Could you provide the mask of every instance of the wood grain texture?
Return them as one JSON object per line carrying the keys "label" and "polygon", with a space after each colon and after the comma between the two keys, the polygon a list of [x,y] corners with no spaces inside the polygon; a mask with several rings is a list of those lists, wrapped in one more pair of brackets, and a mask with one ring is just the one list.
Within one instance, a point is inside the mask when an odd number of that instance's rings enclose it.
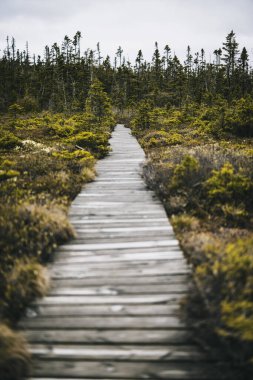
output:
{"label": "wood grain texture", "polygon": [[98,175],[95,181],[86,185],[73,203],[69,213],[70,220],[77,232],[76,238],[58,249],[49,268],[51,275],[51,289],[48,295],[30,306],[19,326],[28,341],[33,358],[33,374],[30,380],[113,379],[121,380],[160,379],[189,380],[220,379],[218,360],[212,358],[200,349],[194,340],[194,331],[186,321],[180,306],[191,287],[191,270],[184,257],[162,205],[153,192],[148,189],[141,176],[141,165],[145,158],[143,151],[128,129],[118,124],[111,140],[112,151],[108,157],[98,162],[96,168]]}

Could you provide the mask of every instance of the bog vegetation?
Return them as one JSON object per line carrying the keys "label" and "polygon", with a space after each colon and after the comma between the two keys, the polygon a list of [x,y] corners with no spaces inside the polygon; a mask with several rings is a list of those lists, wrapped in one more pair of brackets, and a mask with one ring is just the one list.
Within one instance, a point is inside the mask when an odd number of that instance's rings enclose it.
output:
{"label": "bog vegetation", "polygon": [[[27,46],[24,51],[16,50],[15,41],[7,39],[6,49],[0,60],[0,106],[1,118],[0,141],[0,314],[2,322],[0,329],[0,368],[6,379],[18,379],[26,370],[29,359],[22,339],[9,329],[25,311],[26,306],[36,297],[45,294],[49,282],[44,265],[52,256],[57,246],[75,235],[66,215],[69,204],[80,190],[82,184],[93,179],[95,161],[109,153],[108,140],[116,120],[129,124],[148,156],[144,171],[147,182],[160,196],[170,216],[181,245],[194,269],[194,276],[202,301],[202,308],[208,312],[208,324],[233,357],[244,363],[253,361],[253,234],[252,230],[253,214],[253,73],[246,48],[239,49],[235,34],[232,30],[223,44],[214,51],[213,60],[207,63],[204,50],[193,54],[189,45],[183,64],[172,52],[167,44],[162,53],[156,42],[152,62],[146,62],[140,49],[134,63],[127,62],[120,46],[112,63],[109,56],[102,58],[99,43],[95,51],[88,49],[82,56],[80,47],[81,35],[78,31],[72,40],[67,35],[61,45],[46,46],[44,56],[32,57]],[[17,375],[11,373],[7,358],[18,357]]]}

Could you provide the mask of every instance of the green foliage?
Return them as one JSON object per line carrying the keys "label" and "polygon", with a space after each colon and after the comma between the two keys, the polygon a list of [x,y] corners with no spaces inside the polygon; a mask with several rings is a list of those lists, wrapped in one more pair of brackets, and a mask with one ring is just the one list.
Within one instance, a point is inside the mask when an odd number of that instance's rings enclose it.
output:
{"label": "green foliage", "polygon": [[[242,301],[236,301],[232,302],[224,301],[222,302],[221,307],[222,320],[226,328],[219,329],[219,333],[223,336],[236,336],[237,339],[241,339],[248,342],[253,342],[253,301]],[[251,362],[253,359],[253,357],[251,357]]]}
{"label": "green foliage", "polygon": [[199,170],[200,166],[198,160],[194,157],[190,155],[185,155],[187,156],[184,156],[181,162],[175,166],[171,180],[171,187],[174,188],[179,188],[181,187],[186,188],[190,186],[194,183],[196,182],[196,175]]}
{"label": "green foliage", "polygon": [[211,176],[205,183],[206,188],[208,196],[213,202],[239,204],[245,200],[245,198],[249,197],[252,192],[252,183],[251,179],[244,175],[242,171],[236,173],[233,165],[229,163],[225,163],[223,167],[219,170],[214,170]]}
{"label": "green foliage", "polygon": [[0,181],[12,178],[15,178],[20,175],[20,172],[16,170],[0,170]]}
{"label": "green foliage", "polygon": [[166,110],[161,108],[156,107],[156,108],[151,109],[149,112],[150,124],[150,128],[158,130],[162,128],[164,125],[164,119],[166,116]]}
{"label": "green foliage", "polygon": [[[71,200],[75,198],[84,183],[91,181],[95,175],[94,166],[95,160],[94,155],[101,156],[108,152],[108,145],[113,119],[109,117],[102,120],[106,123],[102,125],[94,115],[90,126],[86,112],[69,116],[47,112],[13,120],[9,117],[3,118],[2,141],[5,148],[0,159],[0,203],[0,318],[4,315],[8,320],[18,318],[26,305],[36,296],[44,293],[43,271],[39,263],[49,260],[58,245],[68,240],[74,236],[74,231],[67,218],[67,207]],[[75,149],[73,145],[85,145],[84,149]],[[17,141],[20,148],[14,150],[9,148],[16,146]],[[13,127],[18,138],[12,134]]]}
{"label": "green foliage", "polygon": [[82,148],[87,149],[97,157],[104,157],[109,152],[108,139],[108,135],[104,133],[82,132],[81,132],[76,135],[68,139],[67,141],[73,144]]}
{"label": "green foliage", "polygon": [[182,112],[181,110],[172,110],[174,109],[170,110],[169,111],[164,119],[163,124],[167,127],[176,127],[180,126],[183,122],[185,117]]}
{"label": "green foliage", "polygon": [[[133,128],[139,130],[137,129],[145,130],[150,128],[151,124],[151,120],[152,118],[152,123],[154,123],[154,115],[151,114],[152,108],[152,104],[151,102],[147,100],[142,100],[138,105],[136,109],[136,113],[134,117],[131,122],[131,124]],[[157,119],[157,114],[156,117]]]}
{"label": "green foliage", "polygon": [[[218,316],[217,327],[219,333],[223,336],[229,336],[240,340],[253,342],[252,326],[253,314],[253,238],[238,239],[235,243],[227,244],[224,249],[221,245],[213,246],[207,246],[206,251],[207,261],[199,266],[196,273],[199,281],[204,289],[212,310],[213,315]],[[251,350],[247,355],[253,355]]]}
{"label": "green foliage", "polygon": [[[19,107],[21,107],[22,112],[28,113],[31,112],[35,112],[39,110],[39,105],[37,100],[33,96],[29,95],[25,95],[22,99],[20,99],[18,103]],[[10,110],[10,107],[9,108]]]}
{"label": "green foliage", "polygon": [[[9,42],[0,58],[0,72],[3,73],[0,88],[0,111],[7,111],[9,106],[15,104],[23,107],[25,112],[48,110],[56,112],[80,112],[85,102],[87,112],[100,119],[103,118],[104,110],[109,100],[102,94],[104,90],[113,101],[113,105],[123,113],[125,107],[131,107],[144,99],[149,99],[153,102],[155,107],[169,107],[191,108],[190,103],[213,105],[217,100],[224,99],[229,102],[252,94],[253,83],[252,76],[252,71],[249,65],[249,54],[244,46],[239,52],[235,34],[232,30],[227,36],[222,49],[216,49],[210,63],[206,59],[204,50],[197,52],[187,51],[187,59],[181,63],[177,56],[171,56],[171,50],[166,48],[162,53],[156,44],[151,63],[144,59],[142,51],[139,50],[136,60],[132,63],[126,60],[122,55],[122,48],[117,52],[115,57],[106,56],[102,58],[100,48],[96,51],[91,47],[86,50],[82,56],[80,47],[81,35],[78,31],[73,38],[66,36],[60,46],[55,43],[51,46],[46,46],[45,51],[31,61],[32,54],[21,49],[15,50],[15,40],[12,41],[11,48]],[[168,117],[167,125],[180,125],[180,117]],[[160,127],[151,121],[152,127]],[[145,129],[148,125],[150,120],[146,120]]]}
{"label": "green foliage", "polygon": [[1,204],[0,229],[0,252],[1,250],[0,264],[7,263],[16,257],[32,256],[44,261],[51,255],[56,246],[66,241],[74,235],[73,229],[69,223],[66,215],[63,209],[53,204],[47,207],[38,205],[27,204],[16,208],[12,206],[7,207]]}
{"label": "green foliage", "polygon": [[13,104],[8,107],[8,109],[9,113],[13,115],[16,118],[18,114],[21,114],[24,110],[24,109],[20,104],[16,103]]}
{"label": "green foliage", "polygon": [[102,84],[98,79],[94,79],[91,85],[89,90],[87,100],[86,98],[85,110],[88,114],[90,113],[94,115],[98,118],[99,121],[103,120],[102,119],[112,115],[112,111],[110,99],[104,90]]}
{"label": "green foliage", "polygon": [[94,162],[94,158],[90,152],[83,150],[76,150],[72,152],[71,152],[67,150],[63,150],[58,152],[53,152],[52,155],[53,157],[57,157],[66,160],[81,160],[82,163],[87,162],[95,163]]}
{"label": "green foliage", "polygon": [[63,120],[62,121],[60,120],[59,122],[51,123],[48,126],[48,130],[50,134],[55,136],[62,137],[67,137],[73,135],[76,131],[74,126],[68,123]]}
{"label": "green foliage", "polygon": [[0,136],[0,149],[5,150],[9,150],[21,145],[21,142],[19,138],[12,133],[11,132],[7,132]]}
{"label": "green foliage", "polygon": [[[227,128],[230,111],[238,114],[239,100],[237,105],[229,106],[223,101],[216,105],[190,107],[189,114],[184,108],[180,122],[173,125],[166,124],[166,117],[159,115],[156,127],[148,131],[133,129],[149,158],[144,168],[144,174],[149,186],[156,190],[163,202],[168,213],[172,217],[171,221],[180,243],[193,267],[193,271],[197,286],[206,310],[198,302],[198,311],[207,316],[204,322],[219,338],[227,349],[227,353],[245,365],[252,361],[253,333],[252,327],[253,319],[253,254],[252,224],[253,218],[253,182],[252,139],[235,139],[231,133],[238,134],[235,127]],[[171,146],[166,139],[176,133],[181,135],[181,145]],[[241,124],[246,123],[247,117],[241,113]],[[171,114],[170,108],[166,113],[168,119]],[[188,308],[193,309],[193,305],[189,303]]]}
{"label": "green foliage", "polygon": [[194,230],[197,231],[199,227],[199,221],[196,217],[186,214],[181,214],[179,215],[173,215],[171,219],[172,224],[174,229],[176,233],[185,233],[186,231],[190,231]]}
{"label": "green foliage", "polygon": [[182,135],[179,134],[174,132],[175,133],[169,133],[162,130],[158,130],[158,131],[149,132],[149,133],[145,135],[142,141],[142,145],[146,148],[155,148],[164,146],[177,145],[182,143]]}
{"label": "green foliage", "polygon": [[251,97],[247,97],[246,99],[244,98],[234,101],[232,107],[228,108],[225,114],[224,123],[224,129],[235,134],[238,136],[247,137],[253,136],[253,101]]}

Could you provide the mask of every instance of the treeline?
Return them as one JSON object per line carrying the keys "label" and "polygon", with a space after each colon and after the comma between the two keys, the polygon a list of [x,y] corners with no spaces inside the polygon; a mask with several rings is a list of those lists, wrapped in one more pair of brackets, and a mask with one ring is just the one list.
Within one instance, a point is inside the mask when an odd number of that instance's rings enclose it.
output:
{"label": "treeline", "polygon": [[81,33],[77,32],[72,40],[66,35],[61,46],[55,43],[51,47],[45,46],[44,56],[31,56],[27,45],[23,52],[16,48],[15,40],[7,38],[7,45],[0,60],[0,112],[6,112],[10,106],[20,112],[47,110],[75,112],[83,109],[90,85],[94,77],[98,78],[103,84],[105,89],[112,99],[113,103],[118,109],[122,110],[143,99],[149,99],[155,106],[164,107],[174,106],[180,107],[190,102],[211,104],[218,99],[222,98],[230,102],[234,99],[239,99],[253,94],[253,71],[249,64],[249,56],[245,47],[240,51],[237,43],[235,34],[232,30],[227,36],[221,47],[214,50],[213,62],[208,62],[204,50],[193,54],[189,45],[187,49],[186,58],[183,63],[172,53],[168,44],[161,52],[156,42],[152,62],[146,62],[140,49],[133,64],[125,60],[123,49],[119,47],[112,61],[109,56],[103,58],[98,42],[96,50],[86,50],[82,55],[80,45]]}

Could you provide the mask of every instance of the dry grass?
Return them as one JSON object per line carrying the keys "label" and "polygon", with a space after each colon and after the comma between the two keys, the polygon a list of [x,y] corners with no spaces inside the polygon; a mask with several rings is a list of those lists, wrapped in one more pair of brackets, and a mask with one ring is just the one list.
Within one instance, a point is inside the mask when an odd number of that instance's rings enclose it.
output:
{"label": "dry grass", "polygon": [[48,273],[45,267],[33,260],[27,260],[22,259],[17,261],[16,261],[14,266],[8,277],[8,281],[5,296],[5,301],[8,305],[6,309],[4,314],[8,319],[12,321],[16,321],[22,314],[25,309],[34,299],[45,296],[49,288],[49,278]]}
{"label": "dry grass", "polygon": [[30,372],[30,361],[31,359],[24,338],[19,334],[11,330],[10,328],[3,324],[0,324],[0,376],[1,380],[21,380],[26,379]]}

